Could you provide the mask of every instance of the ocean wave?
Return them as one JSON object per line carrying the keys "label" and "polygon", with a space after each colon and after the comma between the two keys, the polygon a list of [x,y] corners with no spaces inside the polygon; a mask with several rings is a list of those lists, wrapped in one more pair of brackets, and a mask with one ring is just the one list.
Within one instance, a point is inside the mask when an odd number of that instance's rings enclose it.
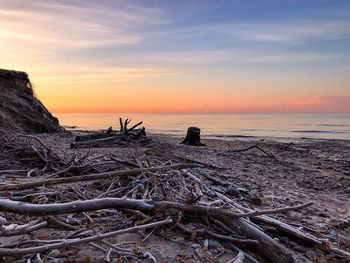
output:
{"label": "ocean wave", "polygon": [[253,128],[243,128],[238,130],[243,131],[263,131],[265,130]]}
{"label": "ocean wave", "polygon": [[328,127],[350,127],[350,125],[344,124],[317,124],[314,126],[319,126],[323,127],[321,126]]}
{"label": "ocean wave", "polygon": [[257,136],[248,135],[232,134],[234,135],[230,134],[207,134],[209,135],[205,135],[205,137],[210,137],[227,138],[253,138]]}
{"label": "ocean wave", "polygon": [[148,129],[149,131],[154,132],[168,132],[166,133],[173,132],[177,132],[175,133],[181,132],[185,133],[186,131],[187,130],[173,129]]}
{"label": "ocean wave", "polygon": [[326,123],[322,124],[306,124],[300,123],[295,125],[300,126],[310,126],[325,127],[350,127],[350,125],[348,124],[330,124]]}
{"label": "ocean wave", "polygon": [[349,133],[346,131],[333,131],[317,130],[295,130],[290,132],[299,133]]}

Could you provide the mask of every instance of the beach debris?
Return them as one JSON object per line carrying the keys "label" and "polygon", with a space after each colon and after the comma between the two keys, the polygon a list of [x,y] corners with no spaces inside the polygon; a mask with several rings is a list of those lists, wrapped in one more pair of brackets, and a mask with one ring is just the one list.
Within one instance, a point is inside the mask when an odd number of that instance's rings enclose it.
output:
{"label": "beach debris", "polygon": [[247,148],[236,150],[231,150],[229,151],[233,153],[238,152],[243,152],[248,151],[252,149],[256,149],[260,151],[266,155],[267,156],[272,158],[276,158],[275,157],[272,153],[268,152],[260,147],[258,144],[255,144],[255,145],[247,147]]}
{"label": "beach debris", "polygon": [[110,137],[114,136],[115,135],[112,129],[112,127],[110,127],[104,132],[94,133],[86,135],[77,135],[75,138],[75,142],[87,141],[99,139]]}
{"label": "beach debris", "polygon": [[110,126],[106,131],[101,132],[97,132],[86,135],[77,135],[75,138],[75,142],[71,142],[71,148],[82,148],[87,147],[91,148],[96,147],[112,147],[116,145],[127,145],[134,142],[140,143],[142,145],[148,144],[150,141],[147,137],[145,127],[138,128],[143,122],[141,121],[129,128],[128,129],[128,125],[131,121],[131,118],[127,119],[123,122],[122,118],[119,118],[120,130],[115,132]]}
{"label": "beach debris", "polygon": [[205,144],[201,143],[200,136],[200,128],[194,127],[190,127],[187,129],[187,133],[185,138],[182,143],[183,144],[194,146],[205,146]]}
{"label": "beach debris", "polygon": [[[69,149],[74,155],[60,153],[37,136],[10,133],[0,129],[0,158],[5,161],[0,167],[0,212],[0,257],[8,262],[41,262],[58,257],[64,262],[74,261],[82,257],[89,257],[89,262],[114,262],[141,262],[146,259],[152,262],[169,262],[170,247],[176,242],[179,249],[178,254],[174,253],[177,262],[262,262],[288,263],[293,262],[310,262],[307,258],[315,251],[324,251],[345,262],[350,259],[350,253],[334,247],[328,239],[313,235],[299,227],[285,222],[275,215],[294,211],[307,212],[313,207],[314,202],[296,203],[290,206],[256,209],[253,202],[242,196],[249,196],[250,192],[231,184],[227,176],[217,174],[218,169],[189,161],[184,163],[185,159],[163,159],[141,154],[137,157],[128,159],[125,155],[117,156],[112,152],[97,155],[90,149]],[[127,131],[128,121],[123,122],[123,127],[117,134]],[[228,255],[228,259],[219,261],[222,255]],[[160,244],[166,244],[162,255]],[[334,237],[339,234],[333,231],[330,236]],[[5,242],[6,238],[12,238]]]}

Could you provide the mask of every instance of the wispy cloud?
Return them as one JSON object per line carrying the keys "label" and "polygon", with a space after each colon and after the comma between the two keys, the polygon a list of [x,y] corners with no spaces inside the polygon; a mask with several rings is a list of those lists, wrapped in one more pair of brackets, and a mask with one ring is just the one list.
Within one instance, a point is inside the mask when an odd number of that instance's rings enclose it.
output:
{"label": "wispy cloud", "polygon": [[154,79],[174,77],[178,74],[171,69],[163,68],[158,68],[144,67],[140,68],[134,67],[102,67],[84,66],[82,65],[78,67],[48,67],[36,68],[32,73],[42,81],[51,82],[58,84],[100,83],[128,82],[149,79]]}
{"label": "wispy cloud", "polygon": [[[288,19],[286,20],[279,20],[271,22],[264,21],[228,23],[210,24],[179,28],[168,32],[164,31],[159,33],[172,35],[173,38],[180,37],[194,37],[192,38],[201,37],[204,35],[216,37],[222,40],[223,38],[227,40],[238,41],[265,42],[287,43],[294,44],[307,41],[321,39],[327,39],[350,38],[350,23],[347,19],[341,20],[336,19],[320,20],[314,20],[300,19],[292,20]],[[215,40],[213,39],[209,38],[209,40]]]}
{"label": "wispy cloud", "polygon": [[205,67],[228,68],[235,66],[254,64],[255,65],[270,64],[274,64],[278,65],[283,64],[307,63],[331,61],[344,60],[350,58],[350,54],[326,54],[314,52],[270,51],[263,51],[250,48],[252,49],[226,50],[212,50],[190,51],[157,51],[151,51],[146,53],[128,54],[121,54],[117,60],[114,58],[107,58],[103,60],[103,64],[116,65],[135,65],[139,64],[151,66],[156,65],[162,67],[173,67],[174,69],[181,68],[201,68]]}
{"label": "wispy cloud", "polygon": [[290,111],[309,112],[350,112],[350,107],[349,103],[350,99],[350,96],[322,96],[320,97],[315,97],[303,98],[295,100],[284,106]]}
{"label": "wispy cloud", "polygon": [[161,21],[161,13],[155,9],[138,8],[120,2],[120,6],[112,9],[108,6],[86,1],[83,5],[76,5],[68,4],[62,1],[57,1],[54,3],[50,1],[29,1],[23,4],[23,1],[4,2],[0,7],[0,39],[3,45],[7,42],[8,45],[20,42],[28,47],[36,48],[37,52],[44,48],[55,51],[70,48],[87,48],[112,45],[117,45],[134,44],[140,42],[143,38],[143,34],[138,29],[147,27]]}
{"label": "wispy cloud", "polygon": [[[166,23],[167,21],[163,16],[162,12],[157,9],[134,6],[125,1],[119,1],[103,4],[92,1],[77,2],[40,0],[36,1],[4,0],[0,6],[0,49],[2,66],[17,68],[19,63],[22,70],[26,70],[38,77],[55,81],[66,79],[66,83],[77,82],[83,78],[97,81],[103,79],[128,80],[133,79],[168,76],[174,74],[164,68],[159,69],[155,66],[132,67],[120,66],[109,67],[104,66],[96,67],[96,61],[87,55],[88,62],[84,64],[77,62],[72,59],[67,59],[68,53],[82,52],[83,50],[98,49],[102,50],[107,47],[120,47],[134,45],[142,42],[149,27]],[[60,58],[65,55],[65,59]]]}
{"label": "wispy cloud", "polygon": [[[3,60],[13,61],[19,58],[31,60],[35,59],[44,61],[57,52],[81,51],[86,49],[137,45],[135,55],[131,52],[120,53],[115,58],[112,53],[109,59],[118,60],[124,63],[129,64],[139,61],[148,66],[153,66],[157,63],[162,66],[166,63],[180,65],[201,65],[215,64],[223,62],[242,63],[281,63],[319,61],[339,58],[340,54],[323,54],[315,52],[289,52],[284,50],[289,46],[322,39],[350,38],[350,22],[346,20],[293,20],[266,22],[257,21],[253,22],[221,23],[180,26],[174,26],[170,29],[160,30],[157,26],[170,23],[161,10],[154,8],[147,8],[129,4],[125,1],[117,1],[111,6],[91,1],[75,4],[62,0],[53,2],[47,0],[29,1],[25,2],[18,0],[5,0],[0,7],[0,49],[5,56]],[[142,51],[142,42],[146,43],[146,47],[152,46],[152,42],[157,43],[160,50],[149,48]],[[259,44],[274,43],[270,49],[255,47]],[[180,51],[173,47],[178,44],[182,47]],[[208,49],[208,43],[214,43],[212,47]],[[249,50],[246,46],[252,46]],[[170,51],[164,51],[170,47]]]}
{"label": "wispy cloud", "polygon": [[318,40],[323,39],[336,39],[350,36],[350,22],[342,20],[325,20],[321,21],[313,20],[298,20],[294,21],[289,21],[278,23],[272,23],[249,25],[242,25],[237,28],[237,35],[248,40],[267,42],[273,42],[290,43],[292,44]]}

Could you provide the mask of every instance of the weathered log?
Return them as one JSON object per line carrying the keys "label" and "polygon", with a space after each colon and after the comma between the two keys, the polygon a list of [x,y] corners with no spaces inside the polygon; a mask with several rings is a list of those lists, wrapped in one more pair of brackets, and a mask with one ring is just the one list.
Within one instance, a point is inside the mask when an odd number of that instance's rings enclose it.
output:
{"label": "weathered log", "polygon": [[112,141],[119,138],[119,136],[113,135],[114,136],[110,136],[103,138],[95,139],[83,141],[80,141],[72,142],[70,145],[71,148],[77,148],[86,146],[91,147],[97,147],[103,145],[103,143],[107,142]]}
{"label": "weathered log", "polygon": [[125,208],[130,209],[144,211],[150,211],[155,207],[151,204],[149,204],[144,200],[131,199],[121,198],[102,198],[100,199],[95,199],[79,201],[74,201],[65,203],[55,204],[34,204],[22,202],[7,200],[9,199],[0,199],[0,207],[1,211],[5,211],[11,213],[25,214],[32,215],[40,215],[44,216],[49,215],[56,215],[82,212],[99,210],[109,208],[121,209]]}
{"label": "weathered log", "polygon": [[93,133],[95,134],[83,135],[79,135],[75,137],[75,142],[89,141],[92,140],[100,139],[105,138],[112,137],[115,135],[111,133]]}
{"label": "weathered log", "polygon": [[201,143],[200,138],[200,129],[196,127],[189,127],[187,131],[186,137],[182,143],[184,144],[196,146],[203,146],[205,145]]}
{"label": "weathered log", "polygon": [[257,250],[269,260],[269,262],[282,263],[294,263],[295,261],[293,255],[290,251],[260,230],[251,224],[249,224],[246,220],[242,218],[232,219],[232,217],[224,215],[217,215],[216,218],[221,221],[225,223],[230,228],[238,230],[240,234],[248,238],[257,240],[259,243],[257,246]]}
{"label": "weathered log", "polygon": [[[250,213],[236,213],[231,211],[216,207],[193,205],[167,201],[161,201],[137,199],[117,198],[103,198],[99,199],[95,199],[57,204],[34,204],[15,201],[4,199],[0,199],[0,210],[6,212],[22,214],[45,215],[51,215],[98,210],[108,208],[123,209],[121,208],[133,209],[143,211],[150,211],[150,209],[161,211],[177,210],[192,214],[218,215],[227,216],[231,219],[250,216]],[[261,210],[258,214],[271,214],[273,210]],[[301,206],[294,207],[289,207],[288,211],[292,210],[299,210]],[[278,213],[283,209],[276,209],[274,213]],[[286,208],[282,211],[287,211]]]}
{"label": "weathered log", "polygon": [[143,129],[139,129],[133,130],[133,131],[129,133],[129,136],[133,139],[139,139],[141,137],[146,137],[146,134],[145,127],[141,128]]}
{"label": "weathered log", "polygon": [[121,127],[122,131],[115,133],[111,132],[107,133],[102,133],[83,136],[77,136],[74,143],[73,141],[70,146],[71,148],[88,147],[99,147],[108,145],[111,141],[116,140],[120,140],[137,139],[142,136],[146,136],[145,128],[139,129],[141,130],[135,129],[143,123],[142,121],[136,124],[130,128],[126,128],[130,121],[127,119],[124,124],[120,118],[121,123]]}
{"label": "weathered log", "polygon": [[262,215],[263,216],[258,216],[253,218],[252,221],[266,224],[270,225],[283,232],[295,238],[300,242],[300,241],[305,244],[314,246],[319,247],[325,246],[326,245],[324,241],[324,240],[315,237],[305,232],[291,226],[285,223],[270,217]]}

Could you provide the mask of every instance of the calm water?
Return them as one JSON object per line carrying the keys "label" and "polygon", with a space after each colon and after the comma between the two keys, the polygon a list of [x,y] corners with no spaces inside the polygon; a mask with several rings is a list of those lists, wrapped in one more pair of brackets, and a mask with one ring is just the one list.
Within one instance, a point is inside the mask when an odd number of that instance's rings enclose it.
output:
{"label": "calm water", "polygon": [[201,134],[205,136],[226,138],[232,138],[242,136],[256,136],[282,138],[301,138],[334,139],[345,139],[350,140],[350,113],[338,114],[146,114],[134,113],[132,114],[54,114],[59,118],[62,125],[70,126],[74,126],[78,129],[94,130],[105,129],[112,125],[114,129],[119,129],[118,117],[127,118],[133,117],[131,125],[141,121],[148,131],[155,133],[159,133],[177,135],[183,136],[189,126],[196,126],[201,128]]}

